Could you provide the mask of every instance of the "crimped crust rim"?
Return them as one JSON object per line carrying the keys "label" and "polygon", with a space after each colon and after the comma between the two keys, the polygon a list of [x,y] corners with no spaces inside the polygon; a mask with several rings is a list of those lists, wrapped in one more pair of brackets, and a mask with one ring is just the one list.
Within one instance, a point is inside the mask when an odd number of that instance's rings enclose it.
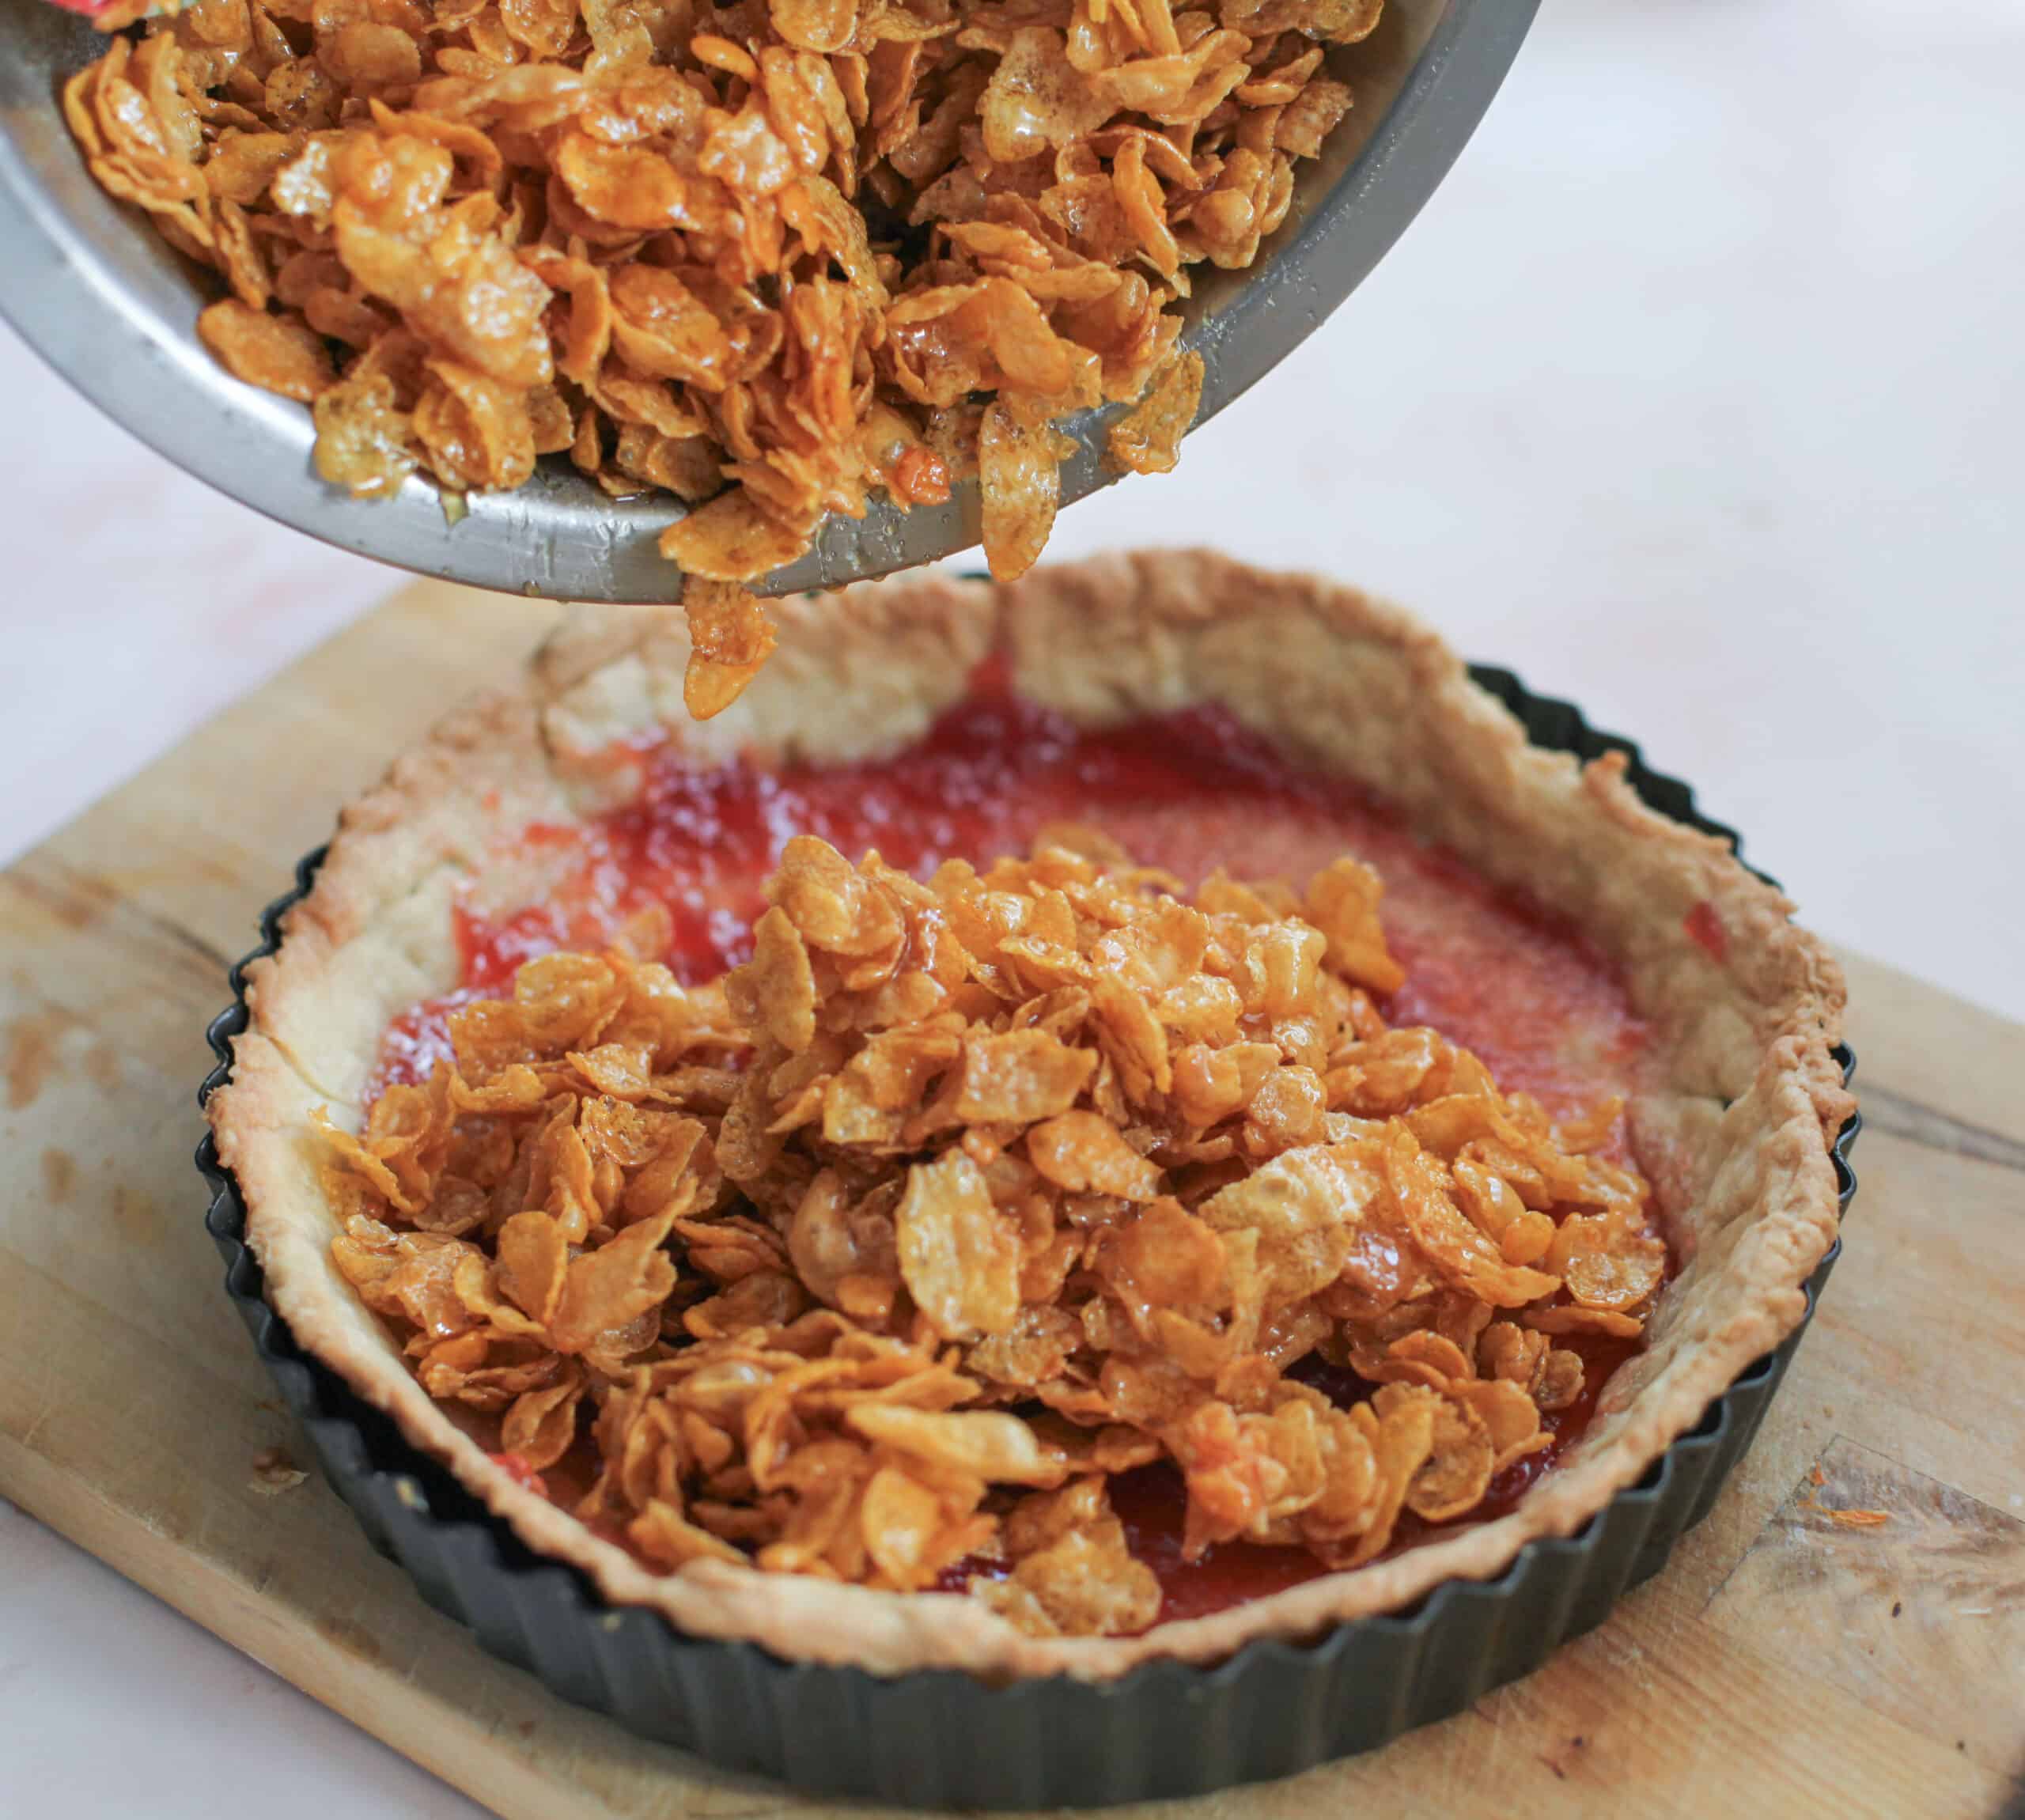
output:
{"label": "crimped crust rim", "polygon": [[[1105,1681],[1156,1658],[1209,1664],[1260,1639],[1306,1640],[1330,1625],[1404,1606],[1446,1580],[1494,1578],[1535,1538],[1572,1534],[1698,1421],[1709,1403],[1804,1318],[1804,1284],[1837,1235],[1834,1139],[1853,1107],[1837,1065],[1844,986],[1826,948],[1789,921],[1792,906],[1715,840],[1645,808],[1615,754],[1585,766],[1538,747],[1437,636],[1399,610],[1320,577],[1261,572],[1210,551],[1141,552],[1043,568],[1005,589],[926,574],[783,605],[784,649],[745,700],[702,728],[678,718],[684,636],[664,618],[600,612],[572,622],[534,660],[524,694],[490,695],[452,713],[346,810],[312,889],[283,919],[280,948],[248,971],[251,1022],[209,1112],[221,1160],[237,1176],[268,1300],[300,1342],[450,1470],[536,1552],[581,1567],[614,1602],[654,1608],[690,1635],[755,1642],[788,1659],[853,1664],[886,1674],[956,1667],[998,1680],[1055,1674]],[[706,1561],[657,1574],[507,1475],[427,1397],[392,1342],[328,1263],[329,1215],[306,1159],[308,1107],[356,1101],[385,1010],[454,984],[447,903],[456,881],[481,873],[517,827],[591,812],[628,784],[593,762],[611,737],[659,725],[702,762],[745,747],[819,761],[905,741],[963,690],[974,663],[995,642],[1009,648],[1020,687],[1085,722],[1161,709],[1213,694],[1325,767],[1362,778],[1370,753],[1389,755],[1409,820],[1598,935],[1664,1030],[1670,1076],[1648,1114],[1696,1191],[1675,1220],[1686,1265],[1664,1297],[1652,1347],[1611,1383],[1585,1440],[1506,1515],[1372,1564],[1130,1638],[1029,1638],[973,1600],[880,1591]],[[1720,960],[1686,934],[1681,911],[1707,903],[1728,936]]]}

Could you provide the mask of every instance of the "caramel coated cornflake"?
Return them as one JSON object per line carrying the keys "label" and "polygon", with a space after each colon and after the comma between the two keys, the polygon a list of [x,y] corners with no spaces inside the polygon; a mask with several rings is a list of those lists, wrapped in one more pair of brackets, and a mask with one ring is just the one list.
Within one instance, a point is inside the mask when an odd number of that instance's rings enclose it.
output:
{"label": "caramel coated cornflake", "polygon": [[[787,843],[745,965],[695,989],[626,954],[551,954],[520,968],[510,1000],[466,1005],[451,1020],[456,1061],[381,1095],[358,1133],[324,1122],[335,1266],[402,1341],[424,1387],[658,1568],[712,1559],[903,1591],[958,1585],[1032,1634],[1134,1633],[1156,1621],[1162,1594],[1107,1501],[1111,1476],[1166,1460],[1185,1485],[1184,1553],[1241,1539],[1354,1567],[1392,1546],[1402,1512],[1427,1525],[1469,1517],[1505,1469],[1547,1447],[1592,1369],[1558,1335],[1637,1336],[1667,1263],[1639,1178],[1599,1152],[1618,1126],[1614,1103],[1561,1126],[1432,1029],[1387,1029],[1370,994],[1397,987],[1375,874],[1346,858],[1295,892],[1215,876],[1187,901],[1093,830],[1074,830],[1022,860],[944,865],[927,884],[804,836]],[[746,596],[692,598],[698,644],[740,638]],[[1374,1387],[1346,1407],[1289,1373],[1314,1354]],[[1043,134],[1062,101],[1037,90],[1002,118]],[[812,38],[834,28],[812,9],[794,28]],[[725,157],[770,157],[755,134]],[[652,89],[634,105],[688,108]]]}
{"label": "caramel coated cornflake", "polygon": [[229,295],[199,319],[201,338],[234,375],[316,407],[318,472],[361,498],[383,497],[418,467],[456,494],[522,486],[540,454],[560,452],[612,494],[666,494],[690,509],[660,544],[687,573],[734,589],[690,604],[695,650],[686,694],[699,717],[728,703],[771,645],[735,589],[796,559],[831,513],[861,517],[869,496],[938,505],[968,471],[981,475],[983,543],[994,575],[1016,577],[1040,554],[1060,498],[1058,418],[1108,402],[1135,405],[1110,430],[1112,460],[1143,473],[1171,469],[1202,389],[1202,357],[1175,353],[1190,265],[1247,266],[1291,202],[1293,161],[1317,156],[1351,93],[1321,71],[1325,46],[1368,35],[1380,0],[1226,0],[1220,10],[962,1],[913,10],[866,0],[788,0],[700,11],[673,0],[517,0],[420,6],[408,0],[195,0],[120,37],[65,88],[65,114],[97,180],[148,214],[176,250],[215,270]]}
{"label": "caramel coated cornflake", "polygon": [[1115,464],[1140,474],[1171,472],[1178,463],[1180,441],[1194,420],[1200,401],[1206,366],[1201,354],[1191,351],[1171,360],[1156,376],[1140,403],[1114,424],[1107,433],[1107,450]]}
{"label": "caramel coated cornflake", "polygon": [[750,592],[734,585],[692,577],[685,585],[683,600],[692,645],[683,687],[685,706],[696,720],[710,719],[736,699],[763,665],[777,641],[774,628],[763,604]]}

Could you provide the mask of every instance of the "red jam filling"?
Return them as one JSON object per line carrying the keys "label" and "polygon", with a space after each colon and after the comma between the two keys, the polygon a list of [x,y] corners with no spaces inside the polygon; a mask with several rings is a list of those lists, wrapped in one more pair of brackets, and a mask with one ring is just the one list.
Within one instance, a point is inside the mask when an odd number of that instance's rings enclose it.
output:
{"label": "red jam filling", "polygon": [[[1554,916],[1488,885],[1449,853],[1421,842],[1357,785],[1303,770],[1221,708],[1205,706],[1090,731],[1012,694],[988,674],[917,744],[880,760],[819,770],[770,770],[743,761],[697,771],[672,749],[638,749],[645,785],[635,801],[584,827],[531,828],[521,838],[555,849],[562,880],[541,904],[500,918],[457,910],[464,986],[399,1019],[384,1044],[377,1084],[421,1079],[449,1050],[445,1020],[459,1004],[507,992],[522,962],[558,948],[598,948],[643,909],[664,906],[673,924],[666,963],[685,983],[708,979],[745,958],[765,877],[791,835],[816,833],[854,858],[869,848],[922,876],[947,857],[982,861],[1024,849],[1047,823],[1077,820],[1100,826],[1141,862],[1166,867],[1192,886],[1220,865],[1237,878],[1285,877],[1298,884],[1344,852],[1372,864],[1387,883],[1382,920],[1407,982],[1382,1008],[1393,1024],[1429,1024],[1480,1055],[1505,1090],[1531,1092],[1556,1112],[1578,1113],[1630,1087],[1645,1034],[1602,956]],[[1190,1562],[1181,1556],[1183,1496],[1178,1471],[1162,1464],[1115,1478],[1111,1496],[1137,1556],[1153,1568],[1165,1591],[1162,1621],[1205,1615],[1328,1572],[1305,1550],[1232,1542]],[[1588,1361],[1584,1391],[1570,1408],[1542,1417],[1555,1442],[1501,1474],[1469,1522],[1502,1515],[1584,1432],[1603,1382],[1639,1343],[1576,1334],[1557,1338]],[[1354,1375],[1312,1359],[1294,1372],[1346,1404],[1370,1393]],[[1724,932],[1703,903],[1687,917],[1690,933],[1720,957]],[[1405,1514],[1392,1549],[1426,1538],[1429,1527]],[[959,1564],[943,1583],[958,1588],[978,1564]]]}
{"label": "red jam filling", "polygon": [[951,709],[918,744],[880,761],[819,770],[770,770],[740,762],[698,772],[671,751],[643,752],[645,787],[637,801],[584,827],[533,827],[521,838],[558,849],[564,877],[543,903],[498,919],[458,911],[464,989],[411,1011],[393,1026],[383,1052],[379,1085],[422,1078],[449,1049],[444,1020],[458,1003],[506,991],[522,962],[560,947],[596,948],[646,906],[664,905],[674,921],[667,963],[685,983],[710,978],[748,956],[750,922],[764,906],[762,883],[793,834],[817,834],[854,858],[875,846],[888,862],[925,876],[946,857],[983,861],[1024,849],[1048,822],[1085,821],[1101,827],[1141,862],[1165,866],[1192,886],[1220,865],[1238,878],[1284,877],[1299,884],[1346,851],[1373,864],[1387,883],[1382,920],[1408,980],[1384,1008],[1393,1024],[1429,1024],[1478,1054],[1505,1089],[1531,1092],[1555,1111],[1579,1111],[1625,1085],[1643,1035],[1601,956],[1558,920],[1488,886],[1448,853],[1422,844],[1354,785],[1303,770],[1221,709],[1206,706],[1090,732],[1001,690],[985,689]]}

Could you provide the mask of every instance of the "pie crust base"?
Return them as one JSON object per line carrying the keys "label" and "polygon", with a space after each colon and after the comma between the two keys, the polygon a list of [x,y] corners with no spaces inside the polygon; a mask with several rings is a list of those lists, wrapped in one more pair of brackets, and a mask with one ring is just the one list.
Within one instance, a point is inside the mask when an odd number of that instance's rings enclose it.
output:
{"label": "pie crust base", "polygon": [[[280,949],[252,969],[232,1079],[210,1103],[221,1158],[237,1177],[269,1300],[299,1341],[475,1492],[534,1549],[582,1567],[611,1600],[657,1608],[689,1634],[756,1642],[785,1658],[857,1665],[884,1674],[954,1667],[997,1679],[1053,1674],[1107,1679],[1153,1657],[1210,1663],[1260,1637],[1304,1638],[1337,1622],[1405,1606],[1446,1579],[1493,1577],[1532,1538],[1572,1534],[1698,1420],[1709,1402],[1803,1319],[1804,1284],[1835,1239],[1838,1201],[1830,1145],[1854,1106],[1830,1050],[1840,1041],[1844,982],[1825,946],[1788,921],[1792,906],[1713,838],[1656,815],[1637,800],[1616,754],[1587,764],[1538,747],[1439,638],[1397,609],[1314,576],[1261,572],[1210,551],[1140,552],[1041,569],[1009,588],[920,575],[780,604],[782,649],[744,697],[711,722],[690,722],[680,704],[688,641],[678,617],[604,609],[573,615],[536,656],[524,695],[487,697],[454,713],[346,810],[312,891],[284,919]],[[888,752],[919,737],[995,644],[1009,651],[1020,692],[1092,725],[1217,701],[1318,768],[1353,778],[1489,880],[1573,921],[1612,963],[1650,1033],[1648,1088],[1628,1109],[1642,1164],[1658,1189],[1682,1268],[1662,1294],[1645,1347],[1607,1384],[1584,1438],[1508,1515],[1357,1568],[1132,1637],[1028,1637],[971,1599],[883,1591],[706,1561],[657,1574],[511,1478],[433,1403],[329,1257],[335,1224],[320,1185],[314,1109],[357,1128],[382,1032],[399,1012],[458,983],[452,904],[461,888],[493,910],[536,901],[544,882],[513,840],[530,822],[570,822],[626,800],[640,773],[611,757],[615,743],[657,732],[703,764],[748,752],[766,762],[840,762]],[[1728,937],[1720,959],[1688,932],[1689,913],[1705,904]]]}

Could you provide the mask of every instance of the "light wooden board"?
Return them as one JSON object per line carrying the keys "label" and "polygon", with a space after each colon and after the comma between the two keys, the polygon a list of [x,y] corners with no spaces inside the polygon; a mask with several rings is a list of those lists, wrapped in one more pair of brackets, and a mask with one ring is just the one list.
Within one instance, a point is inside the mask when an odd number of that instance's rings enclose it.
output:
{"label": "light wooden board", "polygon": [[[201,1132],[191,1095],[210,1063],[201,1031],[225,999],[224,968],[254,940],[254,916],[328,831],[333,809],[467,687],[510,674],[554,609],[424,585],[404,595],[228,712],[0,877],[0,1493],[509,1820],[640,1820],[823,1813],[823,1804],[714,1771],[555,1700],[426,1607],[316,1478],[275,1495],[255,1478],[263,1450],[303,1451],[222,1293],[189,1156]],[[1850,961],[1868,1129],[1847,1254],[1762,1435],[1709,1520],[1686,1539],[1668,1570],[1538,1674],[1375,1755],[1168,1811],[1207,1820],[1304,1820],[1323,1815],[1994,1814],[2016,1799],[2025,1730],[2025,1031],[1870,962]],[[1834,1505],[1885,1510],[1886,1523],[1849,1529],[1821,1514]]]}

